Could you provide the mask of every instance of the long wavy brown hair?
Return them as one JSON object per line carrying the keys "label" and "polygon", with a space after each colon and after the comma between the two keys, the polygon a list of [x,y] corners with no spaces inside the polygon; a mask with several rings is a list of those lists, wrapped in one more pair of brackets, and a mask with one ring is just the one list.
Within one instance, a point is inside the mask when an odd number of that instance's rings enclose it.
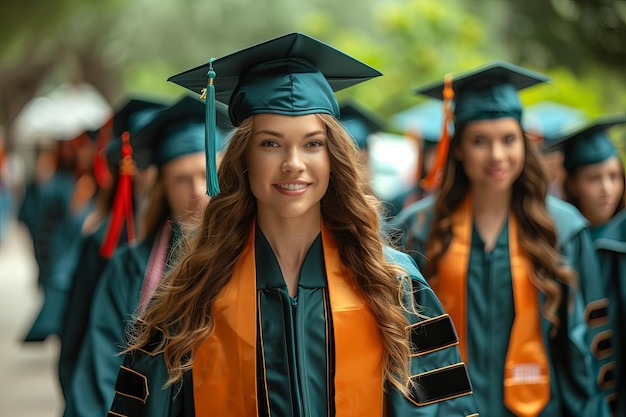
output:
{"label": "long wavy brown hair", "polygon": [[[511,209],[519,223],[518,233],[520,246],[526,253],[534,268],[534,272],[530,278],[533,284],[546,298],[542,308],[542,315],[553,324],[550,335],[555,336],[560,323],[558,311],[563,299],[563,284],[573,287],[577,287],[577,277],[573,270],[565,265],[557,249],[557,240],[555,224],[547,210],[545,202],[548,186],[547,178],[542,166],[539,154],[524,132],[525,164],[520,176],[513,182]],[[462,202],[470,188],[470,182],[464,171],[460,161],[455,158],[456,149],[463,138],[463,127],[460,127],[450,142],[450,147],[441,185],[434,206],[434,218],[431,228],[427,253],[430,260],[425,269],[425,275],[429,278],[436,276],[438,262],[449,246],[452,234],[451,217],[453,213]]]}
{"label": "long wavy brown hair", "polygon": [[[149,307],[139,318],[131,337],[129,351],[146,346],[153,331],[159,329],[164,334],[161,343],[154,350],[163,350],[171,384],[181,379],[185,371],[191,369],[196,349],[212,333],[214,326],[212,310],[219,293],[230,280],[236,263],[245,245],[256,210],[256,201],[251,191],[246,171],[245,156],[252,133],[253,116],[242,122],[233,136],[220,164],[218,175],[221,193],[212,199],[204,213],[201,225],[184,245],[176,265],[163,280]],[[406,318],[401,289],[406,288],[406,271],[386,261],[383,251],[384,243],[380,235],[379,203],[359,171],[357,164],[357,148],[334,116],[319,114],[320,119],[326,124],[331,168],[329,187],[321,202],[321,213],[325,225],[337,239],[342,262],[353,271],[359,288],[367,301],[378,324],[384,345],[383,364],[386,379],[405,393],[409,375],[408,360],[410,353]]]}

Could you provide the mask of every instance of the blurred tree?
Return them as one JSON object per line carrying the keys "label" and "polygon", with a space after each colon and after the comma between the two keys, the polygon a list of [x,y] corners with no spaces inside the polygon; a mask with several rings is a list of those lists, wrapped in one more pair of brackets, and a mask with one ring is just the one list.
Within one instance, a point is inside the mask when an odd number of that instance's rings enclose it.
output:
{"label": "blurred tree", "polygon": [[[51,89],[63,82],[85,82],[93,85],[110,102],[121,94],[118,72],[114,71],[103,51],[108,39],[110,25],[123,8],[123,2],[116,0],[105,0],[88,4],[79,0],[37,0],[26,2],[10,1],[0,2],[0,13],[3,17],[0,40],[0,124],[10,126],[23,107],[36,95]],[[9,136],[9,148],[12,140]]]}
{"label": "blurred tree", "polygon": [[[148,92],[172,96],[185,94],[181,88],[165,81],[168,76],[246,46],[292,31],[304,31],[349,52],[382,71],[385,76],[339,94],[352,95],[372,109],[387,116],[419,102],[411,89],[441,78],[447,72],[459,72],[495,59],[502,59],[552,74],[561,89],[551,90],[552,100],[562,98],[572,105],[582,104],[592,112],[624,106],[625,97],[615,97],[616,85],[624,86],[619,65],[625,45],[623,41],[624,1],[597,0],[530,0],[522,2],[475,2],[463,0],[363,0],[353,6],[333,0],[311,0],[304,2],[269,0],[258,2],[247,0],[210,1],[196,0],[102,0],[96,3],[77,0],[6,0],[0,3],[0,13],[3,17],[0,40],[0,124],[9,125],[22,107],[33,97],[65,81],[87,82],[95,86],[110,103],[116,104],[122,95]],[[601,99],[582,102],[595,92]],[[574,41],[582,42],[583,48],[576,48]],[[601,55],[610,66],[604,67]],[[607,79],[617,82],[608,86]]]}

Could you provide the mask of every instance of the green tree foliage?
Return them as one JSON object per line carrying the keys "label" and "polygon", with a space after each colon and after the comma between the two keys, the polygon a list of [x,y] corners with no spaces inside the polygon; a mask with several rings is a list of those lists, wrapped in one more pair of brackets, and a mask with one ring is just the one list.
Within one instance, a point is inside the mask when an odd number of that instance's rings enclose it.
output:
{"label": "green tree foliage", "polygon": [[507,60],[551,75],[555,80],[551,86],[533,89],[521,97],[528,103],[548,99],[579,107],[590,115],[626,109],[625,85],[622,74],[624,1],[534,0],[519,2],[452,0],[362,0],[357,3],[317,0],[298,2],[283,0],[213,0],[101,0],[94,2],[79,0],[0,1],[0,13],[3,17],[0,41],[0,124],[9,125],[21,107],[34,96],[64,81],[84,81],[93,84],[113,105],[127,94],[148,93],[174,97],[185,93],[181,88],[166,82],[168,76],[251,44],[292,31],[303,31],[349,52],[382,71],[385,76],[340,93],[340,97],[352,95],[366,106],[386,116],[418,103],[422,99],[411,92],[415,87],[440,79],[448,72],[457,73],[496,59]]}

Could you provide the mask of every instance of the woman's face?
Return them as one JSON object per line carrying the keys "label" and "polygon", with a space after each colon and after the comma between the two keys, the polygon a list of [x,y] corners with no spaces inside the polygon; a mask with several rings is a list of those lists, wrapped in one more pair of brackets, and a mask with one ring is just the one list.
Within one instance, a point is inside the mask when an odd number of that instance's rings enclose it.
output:
{"label": "woman's face", "polygon": [[166,198],[170,206],[173,216],[176,221],[184,221],[201,213],[207,205],[209,198],[206,193],[205,154],[200,152],[179,157],[165,164],[161,169],[162,180]]}
{"label": "woman's face", "polygon": [[296,218],[308,215],[319,216],[321,200],[328,188],[330,175],[330,159],[328,149],[327,129],[321,119],[315,115],[290,116],[271,114],[254,115],[252,135],[246,153],[247,172],[252,193],[256,197],[258,214],[282,218]]}
{"label": "woman's face", "polygon": [[520,175],[524,167],[525,159],[525,148],[522,130],[519,123],[515,118],[503,118],[470,122],[465,127],[455,150],[455,158],[461,162],[465,173],[470,180],[472,188],[495,191],[507,191],[511,189],[513,183]]}
{"label": "woman's face", "polygon": [[585,166],[578,168],[574,174],[568,179],[568,190],[578,203],[579,209],[592,225],[601,225],[606,223],[613,215],[624,193],[624,182],[621,162],[617,156],[608,159],[602,162]]}

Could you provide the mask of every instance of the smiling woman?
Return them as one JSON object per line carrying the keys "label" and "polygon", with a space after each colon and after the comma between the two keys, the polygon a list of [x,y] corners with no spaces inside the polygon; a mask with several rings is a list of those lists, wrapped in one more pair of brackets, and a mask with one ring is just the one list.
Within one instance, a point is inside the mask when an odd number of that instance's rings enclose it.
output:
{"label": "smiling woman", "polygon": [[478,408],[487,416],[609,416],[608,401],[611,397],[612,357],[604,288],[597,281],[599,270],[584,219],[570,204],[546,196],[548,185],[537,151],[521,128],[522,106],[516,91],[545,81],[547,77],[504,62],[495,62],[423,89],[424,94],[448,100],[454,96],[455,133],[451,138],[443,137],[440,189],[436,195],[409,206],[398,215],[393,226],[400,231],[402,244],[420,265],[433,289],[451,316],[458,332],[462,357],[468,364]]}
{"label": "smiling woman", "polygon": [[378,71],[306,35],[294,33],[242,50],[171,78],[199,93],[208,73],[215,76],[207,94],[210,121],[211,95],[229,104],[230,120],[237,127],[217,171],[219,190],[204,212],[202,224],[190,235],[178,262],[161,283],[149,305],[134,324],[124,364],[120,369],[110,416],[274,416],[477,416],[469,380],[460,357],[453,325],[409,257],[388,247],[380,234],[378,203],[358,168],[357,147],[338,119],[340,110],[333,92],[379,75]]}

